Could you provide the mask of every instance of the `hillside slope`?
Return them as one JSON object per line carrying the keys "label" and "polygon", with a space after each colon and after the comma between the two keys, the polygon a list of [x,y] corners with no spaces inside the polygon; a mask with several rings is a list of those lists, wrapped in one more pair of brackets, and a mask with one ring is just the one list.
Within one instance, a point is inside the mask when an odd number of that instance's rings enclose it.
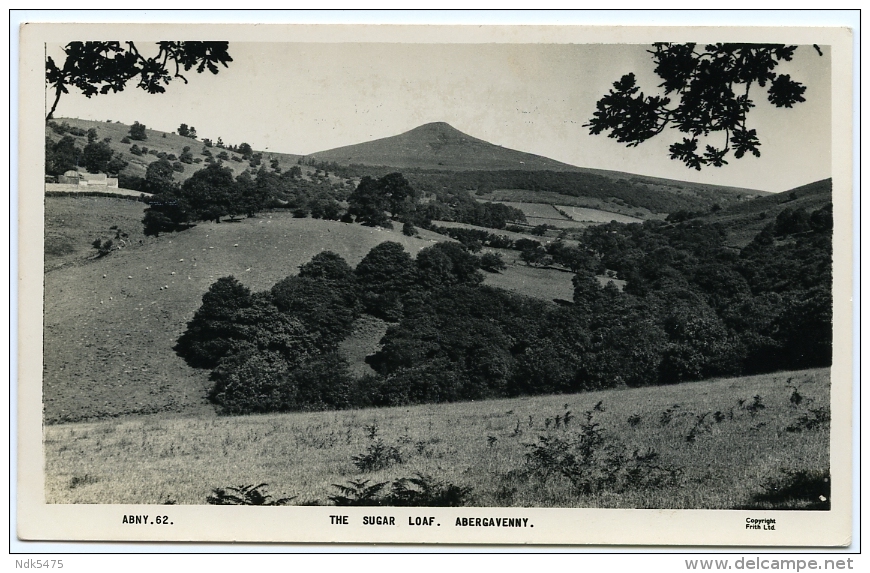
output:
{"label": "hillside slope", "polygon": [[[198,163],[183,165],[183,171],[174,174],[175,181],[185,181],[196,171],[206,166],[205,157],[201,152],[206,148],[203,141],[180,136],[176,133],[165,132],[146,128],[146,140],[122,143],[123,139],[129,135],[130,126],[119,122],[103,122],[70,118],[56,118],[55,122],[59,124],[67,123],[71,127],[97,130],[98,140],[110,138],[109,147],[117,154],[121,154],[128,165],[122,172],[129,177],[144,177],[149,164],[158,159],[155,154],[135,155],[129,152],[134,143],[139,147],[145,147],[150,150],[172,154],[179,158],[185,147],[189,147],[195,159],[202,160]],[[263,162],[268,168],[270,159],[277,159],[282,170],[295,166],[300,156],[296,155],[271,152],[263,152]],[[231,159],[223,162],[237,175],[250,167],[248,161],[235,161]],[[229,157],[239,157],[238,153],[211,146],[208,150],[216,157],[221,151],[226,151]],[[46,135],[54,142],[63,136],[46,127]],[[73,136],[78,147],[83,148],[87,143],[87,136]]]}
{"label": "hillside slope", "polygon": [[721,224],[729,233],[729,241],[732,245],[741,247],[747,244],[767,225],[775,221],[777,216],[787,208],[795,209],[802,208],[809,212],[819,209],[832,202],[832,179],[829,178],[798,187],[789,191],[754,199],[729,206],[716,213],[706,215],[700,218],[705,222]]}
{"label": "hillside slope", "polygon": [[291,274],[320,251],[332,250],[355,266],[374,245],[387,240],[400,242],[413,256],[435,239],[405,237],[400,230],[389,231],[336,222],[297,218],[281,213],[234,223],[203,223],[192,229],[117,251],[103,258],[63,267],[45,274],[44,416],[47,423],[151,412],[211,412],[204,398],[208,387],[207,372],[191,369],[171,349],[201,303],[202,296],[216,279],[231,274],[253,290],[264,290]]}

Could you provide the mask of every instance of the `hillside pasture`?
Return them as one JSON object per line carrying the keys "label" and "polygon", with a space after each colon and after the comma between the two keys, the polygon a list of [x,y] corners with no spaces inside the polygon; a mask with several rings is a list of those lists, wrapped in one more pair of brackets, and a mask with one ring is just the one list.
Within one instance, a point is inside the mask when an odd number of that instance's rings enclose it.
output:
{"label": "hillside pasture", "polygon": [[497,252],[503,256],[507,268],[498,273],[484,272],[484,284],[547,301],[552,301],[556,299],[569,301],[573,300],[573,273],[553,268],[539,267],[530,266],[519,260],[519,252],[500,249],[487,249],[487,251]]}
{"label": "hillside pasture", "polygon": [[[495,229],[468,224],[449,221],[432,220],[432,223],[437,226],[449,228],[461,228],[482,231],[496,235],[503,235],[508,237],[514,241],[521,239],[526,239],[533,240],[545,245],[555,241],[557,237],[549,236],[539,236],[528,233],[522,233],[510,231],[502,229]],[[565,244],[572,246],[578,246],[577,240],[564,240]]]}
{"label": "hillside pasture", "polygon": [[[481,506],[713,509],[820,509],[830,496],[828,476],[830,431],[824,417],[829,411],[830,373],[827,368],[657,387],[396,408],[212,418],[152,416],[48,426],[44,432],[46,501],[50,503],[203,504],[214,488],[264,483],[273,497],[294,497],[293,505],[327,504],[337,485],[360,479],[378,483],[421,474],[471,490],[465,504]],[[652,487],[642,487],[649,474],[618,487],[593,472],[610,471],[596,465],[589,470],[594,489],[583,492],[561,473],[542,474],[532,460],[546,438],[551,443],[568,442],[590,432],[601,440],[590,442],[595,453],[621,454],[623,462],[636,451],[654,460],[655,472],[667,471],[668,479]],[[377,444],[397,454],[377,470],[364,470],[354,459],[370,455]],[[795,481],[808,482],[805,493],[786,493]]]}
{"label": "hillside pasture", "polygon": [[550,191],[542,190],[535,191],[520,189],[501,189],[490,192],[476,195],[479,200],[500,202],[538,203],[562,206],[572,206],[598,210],[608,213],[620,214],[642,219],[664,219],[667,213],[655,213],[643,207],[626,205],[611,201],[606,201],[596,197],[566,195]]}
{"label": "hillside pasture", "polygon": [[[190,229],[137,243],[98,259],[83,260],[46,273],[44,296],[44,416],[47,423],[153,412],[212,412],[205,398],[209,384],[206,371],[191,369],[172,349],[211,284],[221,277],[232,275],[252,290],[266,290],[288,275],[296,274],[298,267],[323,250],[333,250],[355,266],[372,247],[384,241],[399,241],[412,256],[443,237],[423,230],[420,237],[406,237],[399,229],[389,230],[323,220],[293,218],[290,213],[269,213],[236,222],[202,223]],[[144,205],[120,201],[114,218],[111,209],[116,203],[62,198],[51,199],[53,215],[46,219],[46,235],[63,237],[78,250],[90,248],[91,232],[82,231],[89,225],[101,230],[114,224],[136,230],[132,223]]]}
{"label": "hillside pasture", "polygon": [[[558,228],[573,229],[582,229],[595,224],[608,223],[612,221],[623,223],[640,223],[642,219],[608,211],[586,207],[580,207],[569,205],[508,201],[494,201],[520,210],[524,213],[529,224],[533,226],[542,225],[551,225]],[[560,210],[568,215],[567,218]]]}
{"label": "hillside pasture", "polygon": [[521,210],[527,217],[556,220],[566,220],[566,218],[557,211],[552,204],[528,202],[502,201],[493,201]]}
{"label": "hillside pasture", "polygon": [[622,223],[642,223],[642,219],[615,213],[582,207],[578,207],[569,205],[556,205],[557,208],[567,213],[573,220],[578,222],[598,224],[614,221]]}

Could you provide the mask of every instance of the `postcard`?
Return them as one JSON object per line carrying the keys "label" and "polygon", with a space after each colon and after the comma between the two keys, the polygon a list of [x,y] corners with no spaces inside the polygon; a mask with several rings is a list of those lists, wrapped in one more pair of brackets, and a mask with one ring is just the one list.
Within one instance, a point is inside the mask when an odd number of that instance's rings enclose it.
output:
{"label": "postcard", "polygon": [[21,26],[19,223],[18,537],[25,540],[836,547],[850,544],[852,475],[852,41],[849,29],[533,26],[33,24]]}

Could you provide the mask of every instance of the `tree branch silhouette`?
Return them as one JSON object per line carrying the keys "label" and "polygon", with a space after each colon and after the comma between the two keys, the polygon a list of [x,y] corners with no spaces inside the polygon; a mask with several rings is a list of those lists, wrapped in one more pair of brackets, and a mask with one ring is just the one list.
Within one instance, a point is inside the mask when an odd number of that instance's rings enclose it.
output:
{"label": "tree branch silhouette", "polygon": [[[760,157],[760,143],[756,130],[747,127],[747,114],[756,105],[749,96],[751,87],[767,88],[767,101],[779,108],[790,108],[803,101],[806,86],[774,71],[781,62],[791,60],[797,46],[766,44],[709,44],[701,50],[693,43],[682,44],[656,43],[650,51],[655,65],[655,73],[663,80],[658,86],[665,94],[648,96],[637,86],[634,73],[625,74],[604,97],[598,100],[592,119],[584,125],[594,136],[608,131],[608,136],[632,148],[660,134],[668,127],[687,135],[669,147],[670,158],[699,171],[705,166],[721,167],[729,162],[725,159],[731,154],[738,160],[748,154]],[[706,144],[703,152],[699,151],[699,140],[713,133],[725,131],[725,143],[720,147]]]}
{"label": "tree branch silhouette", "polygon": [[123,91],[129,81],[138,78],[137,87],[152,94],[165,92],[165,87],[175,78],[187,83],[187,78],[180,72],[195,69],[198,74],[208,69],[213,75],[219,72],[218,63],[226,67],[233,60],[228,53],[228,42],[157,42],[158,52],[152,57],[143,56],[134,42],[71,42],[64,47],[65,61],[59,66],[51,56],[46,59],[46,83],[54,89],[55,97],[45,121],[52,119],[62,94],[69,93],[69,87],[78,88],[86,97]]}

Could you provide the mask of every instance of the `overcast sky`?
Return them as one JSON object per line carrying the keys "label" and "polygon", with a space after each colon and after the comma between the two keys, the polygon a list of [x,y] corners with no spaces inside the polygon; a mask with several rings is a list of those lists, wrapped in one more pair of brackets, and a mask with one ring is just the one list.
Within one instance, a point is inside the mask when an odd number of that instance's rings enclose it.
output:
{"label": "overcast sky", "polygon": [[[627,148],[603,135],[591,136],[583,126],[595,111],[595,103],[624,73],[635,72],[645,93],[655,93],[658,82],[647,45],[509,44],[387,44],[231,43],[229,51],[234,61],[217,75],[188,73],[189,85],[173,80],[165,94],[150,95],[131,86],[123,92],[86,98],[73,91],[62,97],[54,116],[142,123],[153,129],[173,131],[183,122],[195,126],[200,137],[221,138],[230,145],[248,141],[254,148],[301,155],[402,133],[427,122],[444,121],[467,134],[503,146],[548,157],[579,166],[779,192],[831,176],[831,78],[829,49],[821,58],[811,46],[799,47],[794,61],[782,64],[776,69],[807,85],[806,101],[791,109],[777,109],[767,102],[765,91],[755,86],[750,95],[757,103],[747,122],[760,134],[762,158],[730,159],[730,166],[694,171],[667,157],[667,146],[680,137],[672,130],[635,148]],[[48,47],[48,53],[63,59],[58,46]],[[724,137],[719,133],[710,142],[721,147]]]}

